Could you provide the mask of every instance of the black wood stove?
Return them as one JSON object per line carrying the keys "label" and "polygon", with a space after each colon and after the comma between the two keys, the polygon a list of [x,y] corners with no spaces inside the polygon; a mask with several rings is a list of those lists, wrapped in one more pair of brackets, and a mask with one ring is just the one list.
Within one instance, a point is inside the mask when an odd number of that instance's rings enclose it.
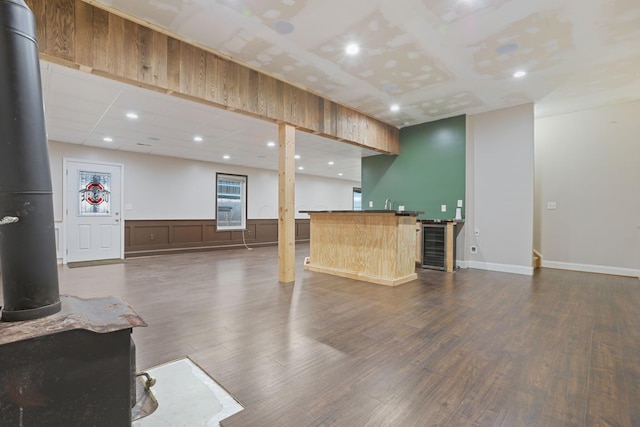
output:
{"label": "black wood stove", "polygon": [[85,300],[59,294],[53,211],[52,190],[34,16],[23,0],[0,0],[0,253],[3,303],[0,326],[0,426],[38,427],[47,426],[94,426],[117,427],[131,425],[131,410],[135,402],[135,349],[131,336],[132,327],[147,325],[123,300],[112,298]]}

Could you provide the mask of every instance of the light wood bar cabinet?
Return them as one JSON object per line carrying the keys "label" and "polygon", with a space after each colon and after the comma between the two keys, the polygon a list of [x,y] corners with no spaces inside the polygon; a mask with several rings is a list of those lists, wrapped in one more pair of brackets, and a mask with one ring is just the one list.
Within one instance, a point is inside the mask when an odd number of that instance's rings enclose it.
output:
{"label": "light wood bar cabinet", "polygon": [[422,213],[418,211],[401,211],[380,210],[376,211],[300,211],[310,215],[310,256],[304,269],[390,286],[396,286],[417,279],[415,268],[416,228],[416,217]]}

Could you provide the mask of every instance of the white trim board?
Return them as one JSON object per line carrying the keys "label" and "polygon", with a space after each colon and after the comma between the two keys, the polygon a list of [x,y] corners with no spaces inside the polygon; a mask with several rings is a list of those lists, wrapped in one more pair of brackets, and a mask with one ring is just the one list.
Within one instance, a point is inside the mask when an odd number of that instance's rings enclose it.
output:
{"label": "white trim board", "polygon": [[543,260],[541,266],[547,268],[559,269],[576,271],[594,273],[606,274],[622,276],[636,277],[640,278],[640,270],[634,269],[607,266],[571,263],[549,261]]}
{"label": "white trim board", "polygon": [[467,267],[477,269],[500,272],[519,274],[532,276],[534,271],[533,266],[526,266],[503,264],[482,262],[476,261],[467,261]]}

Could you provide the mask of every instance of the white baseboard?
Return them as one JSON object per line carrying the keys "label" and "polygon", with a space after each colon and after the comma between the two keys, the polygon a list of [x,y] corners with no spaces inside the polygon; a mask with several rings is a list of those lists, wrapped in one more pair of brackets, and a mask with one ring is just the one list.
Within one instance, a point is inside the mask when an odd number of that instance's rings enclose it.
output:
{"label": "white baseboard", "polygon": [[640,270],[634,269],[615,267],[606,266],[571,263],[559,262],[543,260],[542,263],[542,267],[547,268],[562,269],[567,270],[614,275],[634,277],[640,278]]}
{"label": "white baseboard", "polygon": [[462,268],[464,269],[468,268],[468,262],[464,260],[456,260],[456,265],[458,268]]}
{"label": "white baseboard", "polygon": [[519,274],[532,276],[534,270],[533,266],[524,266],[504,264],[492,263],[473,261],[467,261],[467,267],[470,268],[492,271],[502,272]]}

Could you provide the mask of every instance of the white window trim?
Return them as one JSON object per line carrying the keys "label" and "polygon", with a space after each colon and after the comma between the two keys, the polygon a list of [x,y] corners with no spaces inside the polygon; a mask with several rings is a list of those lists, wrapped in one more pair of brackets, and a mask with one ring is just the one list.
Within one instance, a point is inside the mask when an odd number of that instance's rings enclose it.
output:
{"label": "white window trim", "polygon": [[[248,203],[247,198],[247,189],[248,177],[245,175],[230,174],[222,173],[216,173],[216,231],[237,231],[246,230],[247,216],[247,207]],[[231,181],[235,181],[240,182],[241,186],[240,201],[241,199],[241,212],[240,225],[224,225],[223,220],[221,217],[218,204],[219,200],[218,192],[220,179],[227,179]]]}

